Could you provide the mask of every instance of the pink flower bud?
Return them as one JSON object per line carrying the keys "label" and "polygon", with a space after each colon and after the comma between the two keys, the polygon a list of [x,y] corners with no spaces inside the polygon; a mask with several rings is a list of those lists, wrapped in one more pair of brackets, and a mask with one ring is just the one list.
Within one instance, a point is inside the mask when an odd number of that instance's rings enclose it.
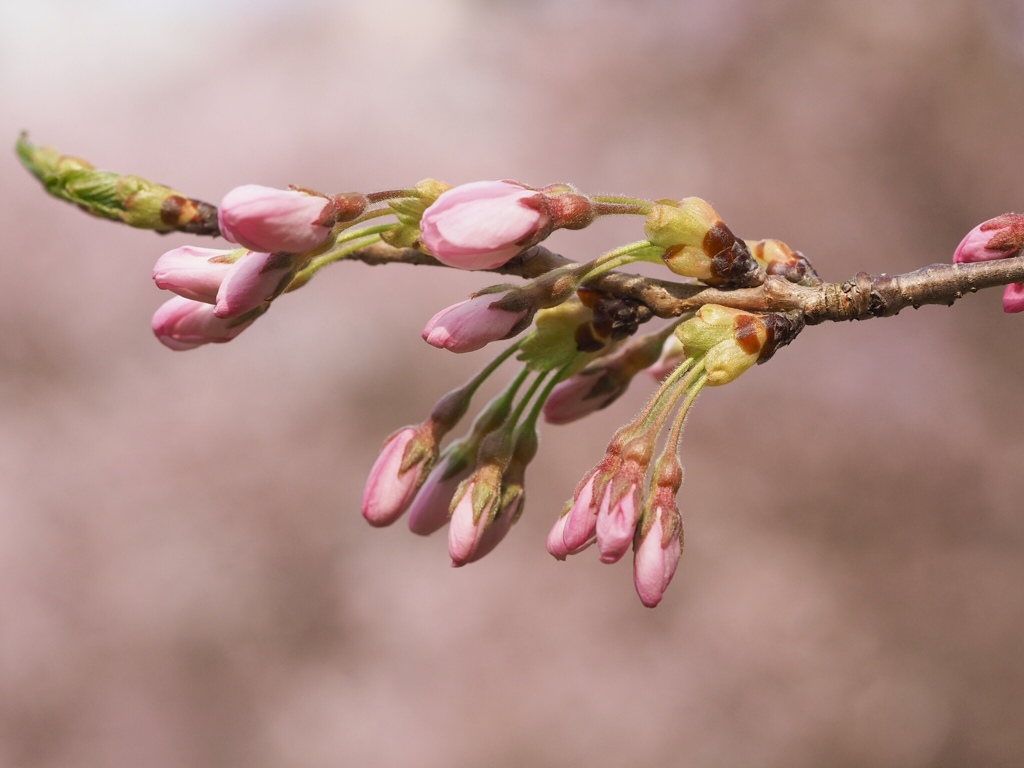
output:
{"label": "pink flower bud", "polygon": [[632,542],[639,517],[640,495],[640,486],[636,483],[630,484],[621,496],[613,497],[613,486],[610,482],[599,506],[596,524],[596,533],[601,562],[616,563],[628,550]]}
{"label": "pink flower bud", "polygon": [[409,465],[409,454],[420,431],[418,427],[409,426],[402,429],[390,436],[386,441],[383,449],[370,471],[364,491],[361,510],[364,517],[370,524],[379,527],[389,525],[399,518],[411,503],[419,485],[424,462],[429,460],[429,454]]}
{"label": "pink flower bud", "polygon": [[[568,554],[574,554],[586,548],[595,538],[598,510],[598,506],[593,496],[593,490],[598,474],[596,470],[582,486],[574,499],[572,507],[564,519],[563,538],[565,549]],[[607,494],[607,485],[603,493]]]}
{"label": "pink flower bud", "polygon": [[568,515],[567,513],[560,516],[552,527],[547,537],[546,546],[548,552],[554,557],[559,560],[565,560],[570,553],[564,542],[564,530]]}
{"label": "pink flower bud", "polygon": [[152,320],[153,331],[161,343],[174,350],[186,350],[209,343],[223,343],[232,339],[248,327],[259,315],[254,315],[244,320],[215,317],[214,308],[211,304],[194,301],[180,296],[176,296],[163,304],[155,313]]}
{"label": "pink flower bud", "polygon": [[954,253],[953,263],[968,263],[1005,258],[1017,255],[1024,244],[1024,215],[1009,213],[986,221],[972,229],[963,239]]}
{"label": "pink flower bud", "polygon": [[495,467],[485,467],[478,470],[461,486],[454,500],[449,527],[448,545],[453,567],[458,567],[473,561],[484,537],[484,533],[493,520],[500,497],[500,486],[496,485],[492,470],[496,471]]}
{"label": "pink flower bud", "polygon": [[158,258],[153,268],[153,277],[158,287],[165,290],[169,290],[185,298],[206,303],[214,303],[219,289],[240,251],[204,248],[189,246],[181,246],[165,253]]}
{"label": "pink flower bud", "polygon": [[427,324],[422,333],[424,340],[436,347],[460,353],[478,350],[490,342],[507,337],[526,316],[528,311],[514,312],[490,306],[502,298],[500,294],[483,294],[451,306],[435,314]]}
{"label": "pink flower bud", "polygon": [[222,200],[218,215],[221,234],[226,239],[258,252],[279,252],[302,253],[318,247],[327,240],[334,222],[333,207],[327,198],[292,189],[284,190],[257,185],[242,185],[228,192]]}
{"label": "pink flower bud", "polygon": [[448,523],[453,495],[459,486],[473,471],[473,464],[465,455],[449,449],[433,469],[413,500],[409,510],[408,527],[414,533],[425,536],[433,533]]}
{"label": "pink flower bud", "polygon": [[293,256],[287,252],[267,253],[250,251],[234,264],[232,269],[225,276],[216,297],[215,314],[219,317],[229,318],[241,315],[277,297],[286,287],[295,273]]}
{"label": "pink flower bud", "polygon": [[634,582],[637,593],[645,606],[654,607],[659,603],[674,575],[680,559],[682,548],[682,527],[678,520],[678,512],[674,507],[666,509],[659,505],[653,509],[654,520],[635,549],[634,558]]}
{"label": "pink flower bud", "polygon": [[617,381],[615,375],[609,375],[609,371],[599,368],[586,370],[572,376],[556,385],[543,407],[543,414],[546,422],[557,425],[566,424],[584,417],[609,405],[625,392],[630,377],[621,377],[625,382]]}
{"label": "pink flower bud", "polygon": [[420,222],[421,242],[431,254],[446,265],[463,269],[491,269],[501,266],[515,256],[549,225],[550,219],[543,207],[544,195],[510,181],[482,181],[465,184],[446,191],[425,211]]}
{"label": "pink flower bud", "polygon": [[467,562],[475,562],[491,552],[504,539],[520,516],[525,499],[524,494],[518,493],[505,505],[505,501],[493,520],[484,530],[475,551]]}
{"label": "pink flower bud", "polygon": [[1013,283],[1006,286],[1003,297],[1003,306],[1004,312],[1011,313],[1016,313],[1024,311],[1024,283]]}

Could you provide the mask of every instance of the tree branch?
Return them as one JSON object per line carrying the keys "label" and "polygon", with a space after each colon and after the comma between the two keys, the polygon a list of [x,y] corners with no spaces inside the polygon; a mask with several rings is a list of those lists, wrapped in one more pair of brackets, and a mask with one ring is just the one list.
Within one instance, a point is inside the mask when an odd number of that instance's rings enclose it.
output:
{"label": "tree branch", "polygon": [[[917,308],[929,304],[951,305],[967,294],[983,289],[1024,281],[1024,255],[1014,257],[984,262],[957,264],[934,264],[900,275],[872,275],[862,272],[843,282],[806,286],[792,283],[779,276],[769,276],[763,285],[753,288],[720,290],[697,283],[669,281],[618,272],[607,273],[589,282],[587,286],[609,293],[634,299],[648,306],[656,316],[667,318],[694,311],[707,303],[758,312],[801,311],[807,324],[894,316],[907,307]],[[531,279],[572,261],[541,246],[535,246],[493,272]],[[415,249],[399,249],[379,242],[346,257],[372,265],[396,263],[442,266],[437,260]]]}

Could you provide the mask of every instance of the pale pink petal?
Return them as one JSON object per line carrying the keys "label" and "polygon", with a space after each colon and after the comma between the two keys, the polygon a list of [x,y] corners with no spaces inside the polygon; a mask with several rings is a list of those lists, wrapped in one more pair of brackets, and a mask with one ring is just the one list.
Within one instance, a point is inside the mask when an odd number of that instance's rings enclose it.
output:
{"label": "pale pink petal", "polygon": [[292,257],[288,254],[255,252],[250,251],[237,262],[224,278],[216,297],[215,314],[219,317],[237,317],[274,298],[281,292],[294,273]]}
{"label": "pale pink petal", "polygon": [[242,185],[225,194],[218,211],[219,223],[222,236],[253,251],[302,253],[318,247],[324,243],[330,234],[331,224],[319,224],[330,201],[326,198],[295,190],[285,190],[257,185]]}
{"label": "pale pink petal", "polygon": [[153,278],[159,288],[171,291],[185,298],[206,303],[214,303],[221,284],[234,264],[229,257],[237,252],[232,250],[214,249],[189,246],[182,246],[162,254],[156,261],[153,271]]}
{"label": "pale pink petal", "polygon": [[152,328],[156,336],[165,346],[178,351],[194,348],[209,343],[221,343],[229,341],[246,329],[255,320],[255,316],[240,322],[236,319],[217,318],[214,314],[214,307],[210,304],[189,300],[178,295],[163,304],[153,316]]}
{"label": "pale pink petal", "polygon": [[493,269],[506,263],[522,249],[522,245],[548,224],[548,216],[537,208],[525,205],[524,201],[544,197],[539,193],[508,181],[483,181],[462,185],[446,191],[427,209],[421,220],[421,242],[438,260],[449,266],[465,269]]}
{"label": "pale pink petal", "polygon": [[638,489],[635,484],[619,499],[612,503],[610,497],[612,488],[610,483],[606,489],[599,508],[596,525],[597,544],[601,553],[600,560],[605,563],[616,563],[629,549],[633,539],[638,519],[639,506]]}

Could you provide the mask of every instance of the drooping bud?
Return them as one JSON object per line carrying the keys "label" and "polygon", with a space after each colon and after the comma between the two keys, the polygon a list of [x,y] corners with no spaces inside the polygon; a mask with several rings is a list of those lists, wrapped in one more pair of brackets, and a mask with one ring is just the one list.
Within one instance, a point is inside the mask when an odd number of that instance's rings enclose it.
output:
{"label": "drooping bud", "polygon": [[628,550],[634,538],[643,499],[642,491],[652,449],[651,442],[646,434],[628,443],[622,455],[622,462],[609,480],[600,496],[596,524],[596,534],[601,562],[616,563]]}
{"label": "drooping bud", "polygon": [[436,457],[436,438],[429,422],[420,425],[404,427],[388,437],[381,452],[370,471],[364,491],[361,509],[362,515],[372,525],[379,527],[389,525],[399,518],[410,505],[418,489],[426,477]]}
{"label": "drooping bud", "polygon": [[414,533],[424,536],[429,535],[442,528],[448,522],[453,496],[458,487],[472,473],[475,459],[475,449],[470,450],[464,441],[448,446],[409,506],[408,528]]}
{"label": "drooping bud", "polygon": [[567,506],[560,515],[550,530],[546,542],[546,550],[556,559],[564,561],[570,553],[564,542],[564,530],[568,516],[569,507]]}
{"label": "drooping bud", "polygon": [[296,272],[296,258],[294,254],[284,252],[266,253],[250,251],[235,263],[224,278],[216,297],[215,314],[219,317],[237,317],[266,302],[271,301],[283,292]]}
{"label": "drooping bud", "polygon": [[682,468],[674,451],[659,460],[653,489],[645,505],[634,543],[634,584],[639,597],[645,606],[654,607],[660,602],[677,568],[683,548],[683,532],[682,521],[676,503],[676,495],[682,480]]}
{"label": "drooping bud", "polygon": [[215,303],[217,295],[222,283],[236,261],[247,252],[241,249],[229,250],[183,246],[166,252],[157,259],[153,271],[153,278],[159,288],[171,291],[185,298],[206,303]]}
{"label": "drooping bud", "polygon": [[485,529],[475,551],[468,562],[476,561],[492,551],[507,535],[515,523],[519,520],[525,505],[525,469],[535,456],[538,448],[538,439],[535,427],[525,425],[517,431],[512,455],[507,466],[502,473],[500,500],[493,519]]}
{"label": "drooping bud", "polygon": [[661,350],[664,336],[660,334],[651,334],[631,341],[592,362],[580,371],[557,385],[544,405],[544,417],[547,422],[555,424],[568,423],[608,406],[624,393],[635,375],[656,362]]}
{"label": "drooping bud", "polygon": [[584,549],[596,540],[596,529],[598,510],[598,501],[595,497],[595,484],[604,489],[600,476],[595,467],[585,480],[575,495],[567,514],[563,516],[562,533],[563,544],[566,554],[574,554]]}
{"label": "drooping bud", "polygon": [[[459,485],[470,476],[475,466],[482,441],[504,423],[510,413],[514,391],[514,387],[492,399],[477,416],[468,436],[454,442],[446,448],[415,498],[410,508],[408,524],[411,531],[420,535],[429,535],[442,527],[448,522],[453,496]],[[447,432],[461,416],[462,407],[457,395],[443,397],[432,411],[431,420],[439,429]]]}
{"label": "drooping bud", "polygon": [[637,593],[644,605],[653,608],[659,603],[673,577],[681,557],[683,532],[680,515],[676,509],[657,504],[649,515],[654,521],[635,549],[634,558],[634,582]]}
{"label": "drooping bud", "polygon": [[479,466],[467,480],[462,483],[456,492],[452,502],[448,541],[449,553],[452,559],[452,565],[456,567],[464,565],[474,560],[487,528],[493,523],[501,501],[501,469],[499,465],[489,462]]}
{"label": "drooping bud", "polygon": [[764,272],[754,260],[743,241],[736,238],[712,206],[700,198],[690,196],[677,203],[661,202],[653,206],[645,224],[645,232],[651,244],[664,250],[663,259],[668,267],[675,273],[700,280],[710,285],[738,288],[760,285],[764,280]]}
{"label": "drooping bud", "polygon": [[270,253],[276,252],[303,253],[317,248],[326,241],[336,220],[336,208],[328,197],[294,188],[286,190],[251,184],[234,188],[224,196],[218,213],[221,233],[226,239],[254,251]]}
{"label": "drooping bud", "polygon": [[502,297],[491,293],[484,293],[443,309],[432,317],[422,332],[423,339],[433,346],[460,353],[478,350],[490,342],[508,337],[514,333],[528,314],[528,310],[515,311],[503,309],[496,305]]}
{"label": "drooping bud", "polygon": [[215,315],[213,305],[176,296],[163,304],[155,313],[152,320],[152,328],[159,341],[169,348],[178,351],[190,349],[209,343],[224,343],[234,338],[249,326],[266,309],[264,305],[236,318],[220,318]]}

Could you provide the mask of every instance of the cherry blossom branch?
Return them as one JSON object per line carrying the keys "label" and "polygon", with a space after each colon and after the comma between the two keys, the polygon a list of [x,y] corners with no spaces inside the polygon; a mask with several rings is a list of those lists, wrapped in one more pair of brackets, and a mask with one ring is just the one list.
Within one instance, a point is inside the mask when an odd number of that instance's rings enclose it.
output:
{"label": "cherry blossom branch", "polygon": [[[152,275],[158,287],[174,294],[153,316],[152,329],[162,344],[177,351],[230,340],[262,316],[283,293],[298,290],[325,266],[339,261],[442,266],[525,278],[524,285],[494,284],[433,316],[420,334],[428,344],[453,352],[474,352],[495,341],[519,337],[467,384],[443,396],[423,422],[401,428],[386,440],[363,491],[362,515],[374,526],[390,525],[407,512],[410,530],[423,536],[447,526],[452,565],[466,565],[489,553],[508,533],[524,509],[526,468],[538,451],[537,419],[564,425],[612,403],[642,369],[663,381],[639,417],[616,432],[601,459],[580,483],[550,530],[546,548],[561,560],[596,543],[602,563],[614,563],[634,549],[634,584],[644,606],[660,603],[682,553],[682,520],[675,498],[682,480],[678,440],[690,406],[701,391],[730,383],[792,341],[805,325],[897,315],[905,307],[953,303],[968,293],[1004,285],[1003,310],[1024,312],[1024,215],[1006,214],[976,226],[953,252],[951,261],[896,275],[859,273],[841,283],[824,282],[804,256],[777,239],[740,240],[711,205],[696,196],[675,200],[590,197],[563,183],[537,188],[506,180],[473,182],[455,187],[428,179],[408,189],[326,195],[304,188],[235,187],[215,206],[142,178],[95,169],[88,162],[31,144],[23,135],[15,148],[26,167],[52,195],[103,218],[142,228],[223,237],[233,249],[180,246],[158,257]],[[615,246],[588,261],[572,261],[540,245],[553,231],[583,229],[601,215],[643,215],[643,239]],[[520,366],[509,385],[477,414],[467,435],[441,443],[470,409],[476,388],[503,364]],[[668,280],[621,272],[633,262],[656,263],[674,275]],[[652,333],[638,333],[640,325],[655,316],[675,320]]]}
{"label": "cherry blossom branch", "polygon": [[[762,285],[750,288],[723,290],[697,284],[669,281],[618,272],[607,273],[588,281],[588,287],[635,300],[647,306],[655,316],[665,318],[676,317],[710,303],[753,312],[801,312],[809,325],[832,321],[845,321],[894,316],[907,307],[917,308],[928,304],[951,305],[968,293],[1024,281],[1024,259],[1023,255],[985,262],[934,264],[906,273],[895,275],[871,275],[862,271],[844,282],[808,286],[790,282],[779,276],[768,276]],[[575,262],[542,246],[535,246],[499,268],[490,271],[531,279]],[[347,258],[371,265],[401,264],[445,266],[432,257],[412,248],[395,248],[382,242],[350,253]]]}

